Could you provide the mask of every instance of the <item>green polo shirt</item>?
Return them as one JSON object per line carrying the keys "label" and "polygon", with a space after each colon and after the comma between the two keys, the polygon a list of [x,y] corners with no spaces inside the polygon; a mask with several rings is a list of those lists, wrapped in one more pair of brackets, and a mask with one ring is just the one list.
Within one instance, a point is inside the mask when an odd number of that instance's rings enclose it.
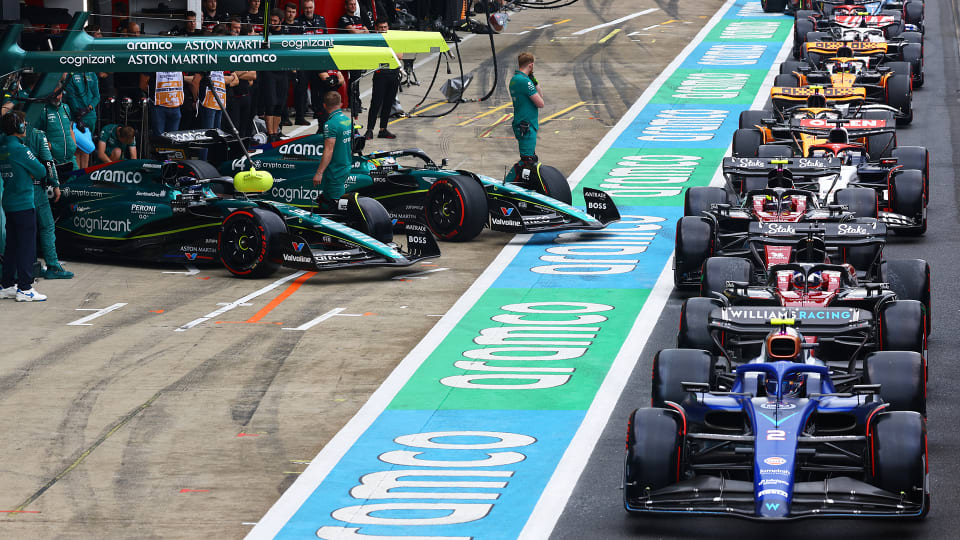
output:
{"label": "green polo shirt", "polygon": [[[352,163],[352,151],[351,147],[352,125],[350,118],[340,109],[331,114],[324,126],[323,139],[335,138],[336,142],[331,160],[323,175],[324,184],[328,180],[344,183],[351,169]],[[336,198],[340,197],[341,193]]]}
{"label": "green polo shirt", "polygon": [[27,210],[34,208],[34,178],[43,178],[46,174],[46,170],[20,138],[11,135],[4,137],[0,145],[0,177],[3,183],[2,207],[5,212],[9,213]]}
{"label": "green polo shirt", "polygon": [[530,124],[533,129],[538,129],[538,120],[539,110],[529,98],[537,93],[536,87],[527,75],[521,71],[517,70],[509,82],[509,90],[513,103],[514,112],[513,127],[518,125],[525,120]]}

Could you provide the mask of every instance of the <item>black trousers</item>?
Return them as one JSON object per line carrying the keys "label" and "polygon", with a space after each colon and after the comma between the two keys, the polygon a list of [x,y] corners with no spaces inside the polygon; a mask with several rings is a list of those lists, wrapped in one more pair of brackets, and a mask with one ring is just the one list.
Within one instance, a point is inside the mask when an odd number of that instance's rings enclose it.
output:
{"label": "black trousers", "polygon": [[[253,130],[253,115],[251,111],[251,94],[245,94],[243,95],[231,95],[227,101],[227,110],[230,117],[234,122],[241,137],[251,137]],[[227,121],[224,121],[225,126]]]}
{"label": "black trousers", "polygon": [[4,262],[0,284],[4,289],[16,284],[20,290],[27,290],[32,287],[33,279],[33,264],[36,259],[37,229],[37,221],[35,208],[21,211],[6,213],[6,244],[4,252]]}
{"label": "black trousers", "polygon": [[385,130],[387,126],[400,84],[399,72],[396,70],[379,70],[373,75],[371,104],[368,115],[367,129],[372,130],[379,115],[380,120],[380,129]]}

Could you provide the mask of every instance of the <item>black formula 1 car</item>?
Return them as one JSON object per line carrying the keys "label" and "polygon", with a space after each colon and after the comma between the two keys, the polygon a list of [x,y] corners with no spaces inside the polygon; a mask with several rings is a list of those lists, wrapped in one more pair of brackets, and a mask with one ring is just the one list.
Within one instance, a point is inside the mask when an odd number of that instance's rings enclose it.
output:
{"label": "black formula 1 car", "polygon": [[[708,258],[716,256],[740,257],[748,259],[754,266],[757,277],[752,283],[765,281],[766,271],[772,265],[794,262],[845,263],[852,265],[862,279],[876,280],[886,234],[886,226],[872,217],[859,217],[849,209],[870,208],[877,200],[873,191],[865,188],[849,188],[838,192],[838,201],[845,204],[820,205],[816,192],[794,188],[787,169],[778,168],[767,180],[770,187],[749,190],[741,199],[727,189],[715,187],[693,187],[685,195],[684,216],[678,221],[675,239],[674,280],[676,286],[702,286],[703,266]],[[736,180],[737,166],[751,166],[735,158],[727,158],[725,171]],[[810,164],[809,171],[822,170],[826,163]],[[740,179],[740,184],[750,184],[749,180]]]}
{"label": "black formula 1 car", "polygon": [[836,384],[833,371],[816,360],[800,362],[778,359],[793,354],[801,337],[787,328],[768,334],[766,355],[734,369],[720,389],[713,381],[713,358],[704,350],[661,350],[654,363],[653,408],[636,409],[630,416],[627,428],[623,494],[625,510],[634,514],[701,514],[761,520],[785,520],[816,517],[871,518],[922,518],[930,509],[925,418],[902,399],[912,394],[921,400],[924,385],[907,353],[883,352],[869,356],[864,384]]}
{"label": "black formula 1 car", "polygon": [[[311,270],[325,270],[379,266],[407,266],[421,259],[440,256],[438,246],[425,224],[408,221],[393,222],[380,205],[368,199],[353,197],[346,212],[337,216],[322,216],[287,204],[262,200],[254,194],[270,189],[270,182],[263,183],[255,173],[253,183],[242,178],[196,175],[207,163],[186,161],[162,163],[145,160],[131,160],[79,171],[66,179],[60,203],[55,205],[58,247],[62,252],[109,260],[123,259],[156,262],[219,263],[237,277],[266,277],[282,266]],[[394,228],[406,236],[404,252],[393,241]]]}

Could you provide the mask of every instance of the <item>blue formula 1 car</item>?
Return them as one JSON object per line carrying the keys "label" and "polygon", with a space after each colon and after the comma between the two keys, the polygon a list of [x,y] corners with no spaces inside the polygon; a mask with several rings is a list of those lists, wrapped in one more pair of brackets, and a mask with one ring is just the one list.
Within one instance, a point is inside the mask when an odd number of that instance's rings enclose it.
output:
{"label": "blue formula 1 car", "polygon": [[[730,516],[758,520],[780,520],[816,517],[869,518],[922,518],[929,510],[926,424],[922,413],[892,404],[911,383],[919,393],[921,382],[886,377],[879,385],[868,373],[896,372],[895,351],[870,355],[866,384],[853,385],[848,392],[839,393],[832,382],[829,368],[812,359],[807,350],[798,360],[781,360],[796,353],[798,333],[775,331],[767,338],[764,354],[755,361],[735,367],[732,386],[718,389],[712,378],[711,356],[704,351],[676,349],[661,351],[655,361],[653,407],[634,410],[629,419],[624,474],[624,505],[628,512],[642,514],[698,514]],[[895,396],[888,400],[885,387]]]}

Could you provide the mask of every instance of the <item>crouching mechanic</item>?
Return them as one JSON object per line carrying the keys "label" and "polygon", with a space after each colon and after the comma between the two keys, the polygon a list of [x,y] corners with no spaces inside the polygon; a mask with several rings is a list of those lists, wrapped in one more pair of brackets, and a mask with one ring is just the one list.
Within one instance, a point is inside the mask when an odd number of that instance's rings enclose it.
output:
{"label": "crouching mechanic", "polygon": [[324,146],[321,162],[313,178],[313,184],[320,187],[320,194],[317,201],[321,213],[345,210],[338,207],[338,201],[343,195],[345,191],[345,184],[350,172],[352,164],[352,151],[351,147],[352,125],[350,118],[341,110],[342,98],[338,92],[329,92],[324,95],[323,104],[325,112],[330,116],[324,125]]}
{"label": "crouching mechanic", "polygon": [[102,163],[108,163],[125,159],[137,159],[137,151],[135,139],[135,132],[134,128],[127,126],[120,126],[116,124],[110,124],[102,128],[97,146],[96,153],[98,160]]}
{"label": "crouching mechanic", "polygon": [[45,177],[47,173],[45,168],[24,144],[23,140],[27,132],[26,122],[21,112],[11,112],[0,118],[0,128],[5,136],[0,143],[0,176],[4,185],[2,204],[6,217],[7,242],[4,251],[4,264],[0,278],[0,299],[15,299],[19,302],[42,301],[47,298],[33,288],[33,264],[36,258],[36,240],[37,220],[34,206],[33,187],[34,181]]}

